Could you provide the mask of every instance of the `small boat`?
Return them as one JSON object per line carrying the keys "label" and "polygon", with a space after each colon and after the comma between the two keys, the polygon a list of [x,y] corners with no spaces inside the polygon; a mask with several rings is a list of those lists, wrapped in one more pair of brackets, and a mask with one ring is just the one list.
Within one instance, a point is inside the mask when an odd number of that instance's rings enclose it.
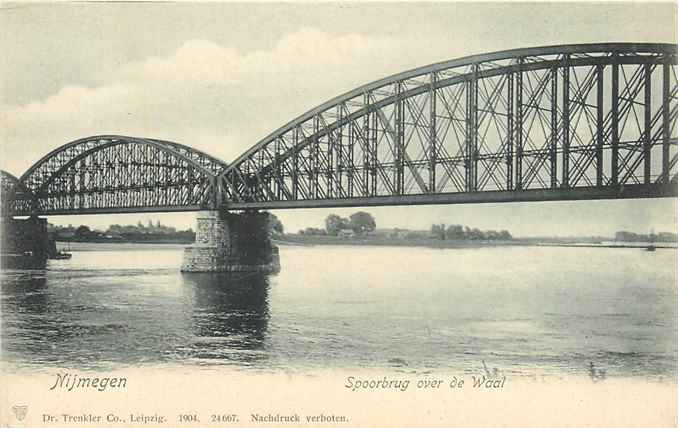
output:
{"label": "small boat", "polygon": [[646,247],[646,251],[653,252],[657,249],[656,248],[654,245],[651,244]]}
{"label": "small boat", "polygon": [[62,250],[57,251],[54,255],[50,257],[50,259],[59,260],[64,260],[71,259],[72,255],[69,251],[70,251],[70,242],[66,251]]}
{"label": "small boat", "polygon": [[72,255],[72,254],[67,252],[61,251],[59,251],[51,257],[52,258],[50,259],[59,260],[71,259]]}

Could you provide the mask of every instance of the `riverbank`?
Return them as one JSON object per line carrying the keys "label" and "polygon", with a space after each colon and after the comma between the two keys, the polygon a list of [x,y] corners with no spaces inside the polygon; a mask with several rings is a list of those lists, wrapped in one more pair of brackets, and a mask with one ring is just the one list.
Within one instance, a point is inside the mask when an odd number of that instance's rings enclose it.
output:
{"label": "riverbank", "polygon": [[[409,239],[382,237],[344,237],[321,235],[309,235],[288,234],[272,239],[273,243],[277,245],[302,246],[330,245],[349,246],[385,246],[408,247],[445,248],[473,248],[519,246],[521,247],[532,246],[561,247],[596,248],[616,248],[645,249],[650,244],[644,243],[622,242],[563,242],[551,241],[547,239],[539,240],[532,238],[505,240],[443,240],[430,238],[420,239]],[[660,244],[655,243],[654,248],[659,249],[678,249],[674,243]]]}
{"label": "riverbank", "polygon": [[139,243],[121,242],[110,242],[106,243],[98,242],[67,242],[57,241],[56,243],[57,249],[71,252],[90,251],[123,251],[127,250],[134,251],[144,251],[165,250],[182,249],[188,245],[184,243],[148,242]]}
{"label": "riverbank", "polygon": [[[532,239],[514,239],[510,241],[453,240],[422,239],[412,240],[392,238],[378,238],[374,237],[366,238],[352,238],[328,236],[293,235],[278,236],[272,239],[272,244],[280,246],[361,246],[408,247],[415,247],[449,249],[488,248],[516,246],[514,247],[566,247],[589,248],[613,248],[646,249],[649,244],[639,243],[624,243],[606,242],[602,243],[576,242],[559,242],[539,241]],[[193,243],[161,242],[66,242],[58,241],[56,245],[58,251],[116,251],[125,250],[144,251],[182,249]],[[663,244],[655,244],[655,249],[678,249],[677,245]]]}
{"label": "riverbank", "polygon": [[463,248],[486,247],[509,246],[518,245],[522,246],[527,245],[534,245],[530,243],[511,240],[501,241],[461,240],[443,240],[430,238],[420,239],[407,239],[383,237],[346,237],[287,234],[273,239],[274,244],[279,245],[298,245],[303,246],[326,245],[367,246],[387,246],[410,247],[449,248]]}
{"label": "riverbank", "polygon": [[190,239],[167,238],[167,239],[158,238],[152,239],[102,239],[80,240],[69,240],[56,238],[56,241],[59,242],[75,244],[76,243],[117,244],[181,244],[188,245],[194,242],[194,238]]}

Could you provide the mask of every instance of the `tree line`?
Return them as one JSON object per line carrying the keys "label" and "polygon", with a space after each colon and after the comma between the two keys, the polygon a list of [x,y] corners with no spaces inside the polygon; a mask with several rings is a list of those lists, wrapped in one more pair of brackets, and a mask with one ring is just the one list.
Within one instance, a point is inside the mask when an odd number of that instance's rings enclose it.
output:
{"label": "tree line", "polygon": [[632,242],[678,242],[678,234],[669,232],[664,232],[645,234],[640,234],[632,232],[624,231],[618,231],[615,235],[615,241]]}
{"label": "tree line", "polygon": [[376,220],[371,214],[363,211],[360,211],[352,214],[347,218],[332,213],[325,218],[325,229],[315,228],[310,227],[300,231],[300,234],[307,235],[322,235],[337,236],[341,233],[345,232],[352,233],[356,235],[362,235],[376,230]]}
{"label": "tree line", "polygon": [[195,238],[195,232],[190,228],[184,231],[179,231],[174,227],[162,225],[158,220],[155,224],[149,220],[147,226],[140,222],[135,225],[123,225],[115,224],[111,225],[104,231],[93,229],[86,225],[81,225],[74,227],[73,225],[63,226],[48,224],[48,233],[54,237],[54,239],[62,241],[78,241],[82,242],[93,241],[143,241],[162,240],[188,242],[192,242]]}
{"label": "tree line", "polygon": [[456,224],[447,226],[444,224],[433,224],[431,227],[431,236],[436,239],[445,240],[447,239],[452,240],[512,240],[512,235],[506,230],[497,231],[491,230],[483,231],[477,228],[470,228],[466,226]]}

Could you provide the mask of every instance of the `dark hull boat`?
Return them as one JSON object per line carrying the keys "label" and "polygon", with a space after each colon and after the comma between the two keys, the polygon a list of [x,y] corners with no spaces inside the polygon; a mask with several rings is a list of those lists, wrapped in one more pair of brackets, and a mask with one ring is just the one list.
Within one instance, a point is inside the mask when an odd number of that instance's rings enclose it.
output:
{"label": "dark hull boat", "polygon": [[50,259],[59,260],[64,260],[71,259],[72,255],[72,254],[67,252],[59,251],[51,257],[50,258]]}

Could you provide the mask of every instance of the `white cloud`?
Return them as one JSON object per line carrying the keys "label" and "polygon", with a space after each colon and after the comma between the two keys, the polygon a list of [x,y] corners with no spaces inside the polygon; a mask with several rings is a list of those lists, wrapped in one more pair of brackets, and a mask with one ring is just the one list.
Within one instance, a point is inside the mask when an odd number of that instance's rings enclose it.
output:
{"label": "white cloud", "polygon": [[158,81],[168,84],[185,84],[200,83],[204,85],[217,84],[221,85],[235,83],[234,77],[241,74],[243,56],[236,50],[218,45],[208,40],[190,40],[177,49],[175,53],[168,57],[154,57],[141,62],[125,64],[120,71],[120,76],[127,80],[153,82]]}

